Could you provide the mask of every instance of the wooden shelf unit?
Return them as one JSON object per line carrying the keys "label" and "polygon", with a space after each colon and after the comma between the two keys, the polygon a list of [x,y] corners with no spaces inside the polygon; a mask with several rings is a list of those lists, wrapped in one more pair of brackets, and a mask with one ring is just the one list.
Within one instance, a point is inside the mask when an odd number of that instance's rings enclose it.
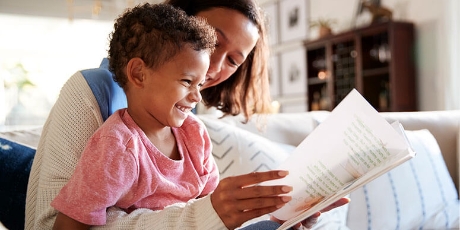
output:
{"label": "wooden shelf unit", "polygon": [[[351,89],[355,88],[379,111],[413,111],[417,110],[416,97],[416,84],[414,60],[414,24],[406,22],[389,21],[322,38],[314,41],[306,41],[304,44],[306,48],[307,72],[307,106],[308,110],[316,109],[331,110],[349,93]],[[320,102],[318,108],[318,97]]]}

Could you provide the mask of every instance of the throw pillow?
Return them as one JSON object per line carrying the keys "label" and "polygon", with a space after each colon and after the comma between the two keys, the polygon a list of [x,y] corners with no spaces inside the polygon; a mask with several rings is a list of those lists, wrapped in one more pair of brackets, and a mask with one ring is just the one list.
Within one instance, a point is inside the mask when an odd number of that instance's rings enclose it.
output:
{"label": "throw pillow", "polygon": [[219,120],[215,118],[205,117],[200,117],[207,128],[209,134],[213,145],[213,150],[212,152],[218,166],[221,178],[222,179],[229,176],[239,175],[259,171],[266,171],[274,169],[289,156],[290,151],[295,147],[284,144],[278,144],[258,135]]}
{"label": "throw pillow", "polygon": [[35,153],[35,149],[11,141],[0,137],[0,217],[0,222],[4,224],[7,229],[24,229],[25,209],[25,202],[29,175]]}
{"label": "throw pillow", "polygon": [[416,153],[416,157],[385,174],[359,189],[351,193],[347,224],[350,229],[459,229],[459,203],[456,189],[448,171],[436,140],[427,129],[415,131],[406,131],[407,138]]}

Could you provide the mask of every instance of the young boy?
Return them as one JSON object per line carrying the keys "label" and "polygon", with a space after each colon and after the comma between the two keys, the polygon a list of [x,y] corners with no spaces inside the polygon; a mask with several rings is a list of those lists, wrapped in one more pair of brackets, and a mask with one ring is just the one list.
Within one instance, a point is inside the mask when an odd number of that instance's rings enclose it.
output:
{"label": "young boy", "polygon": [[219,181],[217,167],[211,155],[211,143],[205,128],[190,112],[201,99],[200,88],[203,84],[210,60],[210,55],[216,45],[216,36],[213,28],[204,21],[194,17],[190,17],[180,10],[164,4],[152,5],[147,3],[129,10],[116,20],[111,38],[109,51],[110,69],[114,74],[114,78],[127,94],[128,107],[113,114],[96,132],[89,141],[69,182],[64,187],[50,205],[59,211],[54,228],[70,229],[71,227],[88,228],[93,225],[106,225],[106,209],[114,206],[129,213],[140,208],[147,208],[153,210],[161,210],[167,206],[175,203],[184,202],[207,195],[215,189]]}

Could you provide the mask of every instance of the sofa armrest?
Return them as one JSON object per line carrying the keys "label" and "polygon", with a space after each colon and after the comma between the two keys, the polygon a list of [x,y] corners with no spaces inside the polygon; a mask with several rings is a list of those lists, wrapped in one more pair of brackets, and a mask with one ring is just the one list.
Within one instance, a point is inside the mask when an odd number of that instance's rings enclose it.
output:
{"label": "sofa armrest", "polygon": [[460,170],[459,166],[460,162],[459,138],[460,120],[460,110],[454,110],[452,111],[429,111],[407,112],[389,112],[381,113],[384,118],[391,122],[397,120],[403,125],[406,130],[428,129],[433,135],[437,141],[442,153],[449,172],[460,195],[459,183],[460,175]]}
{"label": "sofa armrest", "polygon": [[41,133],[42,129],[42,126],[38,126],[16,127],[3,126],[5,127],[0,127],[0,138],[2,138],[15,142],[25,145],[32,148],[37,148]]}

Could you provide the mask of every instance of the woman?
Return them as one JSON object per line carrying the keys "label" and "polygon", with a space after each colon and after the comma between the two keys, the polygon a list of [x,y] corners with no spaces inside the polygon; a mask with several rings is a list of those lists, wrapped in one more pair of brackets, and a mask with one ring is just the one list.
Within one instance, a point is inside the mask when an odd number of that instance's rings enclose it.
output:
{"label": "woman", "polygon": [[[50,229],[58,213],[49,204],[71,176],[81,153],[88,139],[107,117],[117,108],[123,107],[125,97],[116,94],[108,94],[103,92],[117,92],[116,88],[112,87],[113,81],[103,84],[103,75],[112,77],[104,67],[99,69],[78,72],[67,82],[54,106],[44,127],[30,175],[26,205],[26,229]],[[268,47],[263,19],[255,0],[170,0],[166,3],[182,8],[189,14],[205,18],[217,31],[218,43],[212,57],[205,84],[202,88],[203,102],[209,106],[214,106],[227,115],[243,114],[247,120],[252,114],[268,112],[270,107],[267,70]],[[170,206],[161,211],[153,211],[145,209],[137,209],[130,213],[114,208],[108,209],[107,225],[97,228],[116,229],[142,229],[146,228],[163,229],[181,228],[210,229],[237,228],[247,221],[278,209],[283,201],[277,196],[286,193],[279,188],[254,186],[263,181],[281,178],[285,174],[275,171],[255,173],[222,179],[212,195],[185,203]],[[328,209],[346,204],[349,200],[341,199]],[[319,213],[312,218],[305,221],[305,225],[314,224]],[[96,77],[89,79],[90,73]]]}
{"label": "woman", "polygon": [[245,0],[235,1],[217,1],[209,0],[197,1],[167,0],[166,2],[184,10],[190,15],[194,15],[206,18],[209,24],[215,28],[218,36],[218,43],[212,57],[207,81],[202,91],[203,100],[206,105],[216,107],[226,115],[237,115],[242,113],[247,120],[253,113],[270,113],[270,94],[268,88],[268,63],[269,49],[263,15],[254,1]]}

